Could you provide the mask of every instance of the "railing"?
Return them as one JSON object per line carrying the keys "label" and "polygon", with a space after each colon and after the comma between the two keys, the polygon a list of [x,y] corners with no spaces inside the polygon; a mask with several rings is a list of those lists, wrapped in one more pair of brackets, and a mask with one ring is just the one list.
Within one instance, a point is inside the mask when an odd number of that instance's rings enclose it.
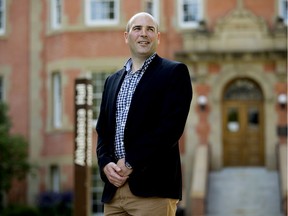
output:
{"label": "railing", "polygon": [[208,145],[198,145],[195,154],[195,158],[193,172],[191,189],[190,193],[191,201],[191,212],[192,216],[204,216],[205,214],[206,205],[207,191],[207,187],[209,168],[209,149]]}
{"label": "railing", "polygon": [[280,180],[280,190],[282,207],[284,214],[287,215],[287,197],[288,193],[287,184],[287,144],[279,144],[278,153],[279,174]]}

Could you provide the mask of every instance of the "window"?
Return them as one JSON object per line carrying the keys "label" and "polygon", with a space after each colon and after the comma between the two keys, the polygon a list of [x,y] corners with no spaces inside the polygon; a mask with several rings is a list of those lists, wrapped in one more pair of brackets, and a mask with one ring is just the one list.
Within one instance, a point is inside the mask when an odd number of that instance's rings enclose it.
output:
{"label": "window", "polygon": [[249,100],[258,101],[263,99],[262,91],[258,85],[252,81],[248,79],[242,78],[244,79],[239,79],[232,82],[227,88],[224,95],[224,99],[227,100]]}
{"label": "window", "polygon": [[51,14],[50,12],[51,18],[51,27],[54,29],[59,29],[61,27],[62,21],[62,0],[51,0]]}
{"label": "window", "polygon": [[60,174],[59,167],[56,165],[52,165],[50,168],[50,175],[51,187],[51,191],[56,192],[56,193],[60,192]]}
{"label": "window", "polygon": [[118,23],[119,17],[119,0],[86,0],[86,6],[85,4],[86,10],[85,12],[86,16],[86,24],[89,25],[114,25]]}
{"label": "window", "polygon": [[52,74],[52,80],[53,102],[53,127],[56,128],[61,128],[62,124],[62,100],[61,81],[61,76],[59,72],[57,72]]}
{"label": "window", "polygon": [[238,132],[240,128],[239,117],[239,112],[238,108],[233,107],[229,108],[229,109],[227,113],[228,117],[227,115],[227,128],[229,132],[234,132],[232,133]]}
{"label": "window", "polygon": [[5,0],[0,0],[0,35],[3,35],[5,33],[6,17],[6,6],[5,2],[6,4]]}
{"label": "window", "polygon": [[288,23],[288,0],[279,0],[279,16],[284,19],[283,20],[287,25]]}
{"label": "window", "polygon": [[0,76],[0,102],[3,101],[4,101],[4,86],[3,77]]}
{"label": "window", "polygon": [[194,28],[198,26],[199,20],[200,22],[203,18],[203,9],[202,0],[180,0],[179,9],[179,22],[181,27],[188,28]]}
{"label": "window", "polygon": [[145,5],[145,11],[150,14],[159,22],[159,0],[146,0]]}
{"label": "window", "polygon": [[260,125],[259,115],[259,111],[258,107],[255,107],[251,106],[253,107],[248,107],[247,113],[248,117],[247,115],[248,122],[246,123],[248,123],[248,127],[251,129],[258,129]]}
{"label": "window", "polygon": [[106,78],[111,74],[109,73],[93,73],[92,77],[93,89],[93,119],[96,120],[98,119],[100,111],[100,107],[102,98],[102,95]]}
{"label": "window", "polygon": [[104,215],[103,212],[103,204],[101,201],[101,196],[103,191],[104,185],[100,177],[99,170],[99,168],[95,166],[92,169],[92,208],[93,216],[100,216]]}

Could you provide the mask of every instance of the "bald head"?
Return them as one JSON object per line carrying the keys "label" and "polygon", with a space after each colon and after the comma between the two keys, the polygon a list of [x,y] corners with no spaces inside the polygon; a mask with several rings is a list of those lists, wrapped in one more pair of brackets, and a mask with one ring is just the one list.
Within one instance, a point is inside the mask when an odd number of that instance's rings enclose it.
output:
{"label": "bald head", "polygon": [[126,32],[129,32],[132,24],[136,17],[137,18],[142,16],[143,17],[147,17],[151,18],[151,19],[155,25],[156,26],[156,30],[158,33],[158,23],[154,17],[150,14],[146,12],[142,12],[138,13],[131,17],[126,26]]}

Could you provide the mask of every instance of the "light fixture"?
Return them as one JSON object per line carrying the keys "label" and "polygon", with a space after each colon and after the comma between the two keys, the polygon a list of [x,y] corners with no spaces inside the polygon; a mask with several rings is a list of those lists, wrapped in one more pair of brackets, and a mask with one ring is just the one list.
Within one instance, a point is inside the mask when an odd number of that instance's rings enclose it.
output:
{"label": "light fixture", "polygon": [[287,104],[287,95],[283,93],[282,93],[278,95],[278,103],[282,109],[285,109]]}
{"label": "light fixture", "polygon": [[201,111],[205,111],[207,104],[207,97],[203,95],[200,95],[197,100],[199,106]]}

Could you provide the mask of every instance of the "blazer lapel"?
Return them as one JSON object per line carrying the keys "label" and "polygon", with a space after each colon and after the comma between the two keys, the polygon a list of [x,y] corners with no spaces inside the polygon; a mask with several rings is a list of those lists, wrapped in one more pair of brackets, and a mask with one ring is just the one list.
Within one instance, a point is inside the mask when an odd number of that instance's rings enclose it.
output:
{"label": "blazer lapel", "polygon": [[152,81],[153,82],[147,81],[152,78],[153,74],[156,70],[159,70],[157,68],[161,59],[157,54],[150,64],[147,69],[144,73],[138,84],[136,88],[133,96],[132,101],[133,103],[133,98],[135,98],[134,96],[138,94],[142,89],[147,87],[148,84],[148,86],[155,83]]}

